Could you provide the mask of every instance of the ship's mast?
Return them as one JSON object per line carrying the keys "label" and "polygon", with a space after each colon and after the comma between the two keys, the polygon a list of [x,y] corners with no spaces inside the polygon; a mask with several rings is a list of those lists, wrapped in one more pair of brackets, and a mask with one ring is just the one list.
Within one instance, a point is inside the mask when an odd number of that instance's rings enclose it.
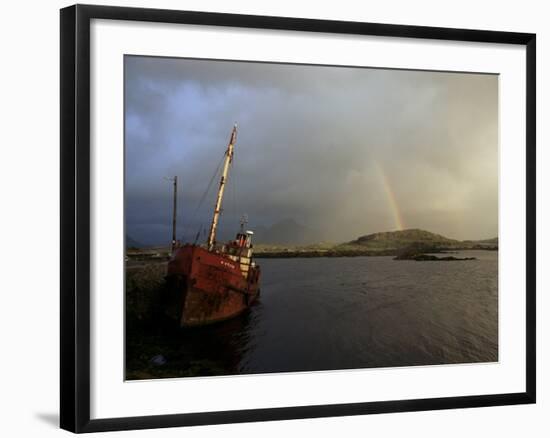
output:
{"label": "ship's mast", "polygon": [[212,248],[215,242],[216,232],[217,227],[221,210],[222,201],[230,163],[232,162],[233,156],[234,145],[236,141],[237,131],[237,125],[235,124],[233,128],[227,149],[225,154],[225,158],[221,177],[214,212],[207,243],[209,248]]}
{"label": "ship's mast", "polygon": [[173,253],[176,247],[176,224],[177,216],[176,218],[177,212],[177,176],[174,176],[173,181],[173,204],[172,227],[172,235],[171,252]]}
{"label": "ship's mast", "polygon": [[173,199],[172,222],[172,234],[171,249],[171,253],[173,253],[176,247],[176,231],[177,209],[177,176],[172,177],[174,178],[164,177],[164,179],[173,183]]}

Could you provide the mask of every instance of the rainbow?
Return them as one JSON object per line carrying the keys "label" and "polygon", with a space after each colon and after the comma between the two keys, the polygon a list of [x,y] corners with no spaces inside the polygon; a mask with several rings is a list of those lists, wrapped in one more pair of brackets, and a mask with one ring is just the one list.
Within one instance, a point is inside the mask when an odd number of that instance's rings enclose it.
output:
{"label": "rainbow", "polygon": [[381,184],[382,184],[388,201],[388,205],[391,211],[391,213],[394,219],[394,225],[397,230],[404,230],[404,222],[395,194],[390,181],[386,173],[378,162],[376,166],[380,177]]}

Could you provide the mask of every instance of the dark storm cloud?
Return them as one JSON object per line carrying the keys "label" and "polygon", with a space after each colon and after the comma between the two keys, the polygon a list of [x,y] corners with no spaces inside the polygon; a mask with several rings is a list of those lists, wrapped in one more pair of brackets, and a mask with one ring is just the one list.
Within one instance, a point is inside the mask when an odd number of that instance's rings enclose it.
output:
{"label": "dark storm cloud", "polygon": [[187,237],[195,233],[199,223],[208,224],[216,181],[202,208],[196,213],[196,207],[222,157],[233,123],[238,122],[239,130],[234,163],[225,197],[223,226],[234,229],[242,212],[248,214],[251,226],[268,226],[286,218],[292,218],[314,232],[316,240],[346,241],[367,233],[395,229],[400,226],[425,229],[457,238],[476,238],[496,236],[498,225],[498,167],[497,124],[498,81],[497,76],[389,70],[137,57],[127,57],[125,61],[126,135],[126,215],[128,235],[148,243],[161,240],[170,232],[170,184],[162,177],[176,175],[180,178],[179,216]]}

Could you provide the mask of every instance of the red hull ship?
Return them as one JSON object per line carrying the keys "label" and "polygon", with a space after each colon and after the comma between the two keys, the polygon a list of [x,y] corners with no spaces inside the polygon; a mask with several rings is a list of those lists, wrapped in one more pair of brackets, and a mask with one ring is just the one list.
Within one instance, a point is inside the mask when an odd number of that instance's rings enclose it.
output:
{"label": "red hull ship", "polygon": [[252,231],[244,231],[245,221],[241,222],[241,229],[234,240],[219,246],[215,239],[224,191],[233,154],[237,130],[234,126],[225,155],[224,164],[208,240],[205,245],[187,244],[176,247],[173,240],[173,254],[168,264],[167,277],[167,297],[165,310],[167,315],[178,322],[180,326],[193,326],[204,325],[221,321],[234,317],[246,310],[255,301],[259,294],[260,267],[252,260],[253,247],[251,243]]}

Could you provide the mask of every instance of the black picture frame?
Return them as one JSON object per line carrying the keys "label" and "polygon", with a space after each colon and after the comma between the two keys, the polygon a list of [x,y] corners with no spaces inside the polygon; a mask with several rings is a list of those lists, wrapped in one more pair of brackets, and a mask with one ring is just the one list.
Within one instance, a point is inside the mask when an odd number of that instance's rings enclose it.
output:
{"label": "black picture frame", "polygon": [[[536,75],[536,34],[505,32],[309,19],[103,6],[75,5],[60,10],[60,58],[61,202],[61,280],[60,313],[61,317],[60,372],[60,427],[76,433],[261,421],[412,411],[536,403],[536,366],[535,215]],[[90,141],[90,23],[92,19],[122,20],[298,31],[495,43],[522,45],[526,47],[526,162],[527,166],[526,197],[526,280],[526,392],[389,401],[212,412],[118,418],[90,419]]]}

